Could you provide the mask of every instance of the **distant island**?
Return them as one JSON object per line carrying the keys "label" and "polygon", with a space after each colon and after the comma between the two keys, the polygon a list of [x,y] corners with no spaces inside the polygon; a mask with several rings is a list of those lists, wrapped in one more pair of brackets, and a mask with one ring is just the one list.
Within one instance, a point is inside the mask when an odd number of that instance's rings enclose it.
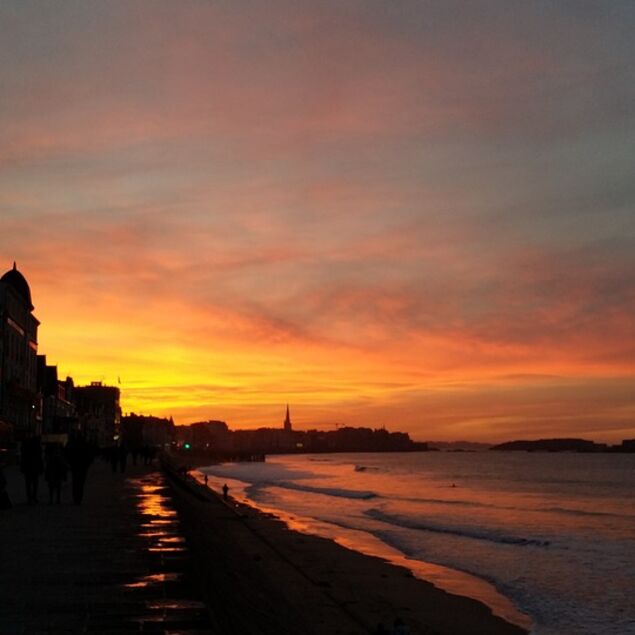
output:
{"label": "distant island", "polygon": [[204,450],[226,454],[268,454],[354,452],[401,452],[428,451],[427,443],[413,441],[406,432],[391,432],[383,428],[373,428],[340,426],[333,430],[293,430],[290,425],[281,428],[265,427],[249,430],[231,430],[223,421],[208,421],[177,427],[175,437],[182,448],[187,444],[193,450]]}
{"label": "distant island", "polygon": [[519,440],[511,441],[492,446],[490,449],[494,451],[515,451],[538,452],[571,452],[586,453],[609,452],[635,452],[635,439],[625,440],[619,445],[612,445],[597,443],[586,439],[570,438],[556,438],[552,439],[526,440]]}
{"label": "distant island", "polygon": [[428,441],[427,444],[429,449],[434,451],[457,452],[477,452],[489,450],[493,445],[489,443],[466,441]]}

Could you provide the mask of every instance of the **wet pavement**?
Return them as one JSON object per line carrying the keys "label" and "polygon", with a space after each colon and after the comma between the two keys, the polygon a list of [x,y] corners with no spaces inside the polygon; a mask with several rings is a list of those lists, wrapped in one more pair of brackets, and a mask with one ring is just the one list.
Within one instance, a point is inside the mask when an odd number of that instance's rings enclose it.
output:
{"label": "wet pavement", "polygon": [[[147,633],[169,635],[199,635],[216,633],[207,607],[200,599],[192,579],[192,558],[184,539],[162,473],[147,468],[131,467],[126,474],[112,474],[107,464],[95,463],[89,472],[84,503],[77,507],[70,502],[70,484],[66,482],[62,505],[26,505],[21,477],[15,468],[5,470],[14,509],[0,512],[0,634],[5,635],[24,635],[88,633],[110,635],[132,633]],[[40,500],[48,499],[45,484],[40,483]]]}

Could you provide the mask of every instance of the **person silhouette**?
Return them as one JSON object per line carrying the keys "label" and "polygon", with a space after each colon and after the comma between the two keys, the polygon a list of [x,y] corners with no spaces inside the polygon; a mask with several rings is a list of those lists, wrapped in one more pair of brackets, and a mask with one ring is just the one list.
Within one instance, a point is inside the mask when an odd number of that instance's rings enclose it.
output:
{"label": "person silhouette", "polygon": [[67,464],[65,460],[61,446],[57,444],[46,446],[45,456],[46,462],[44,475],[49,487],[49,504],[53,504],[54,500],[58,505],[61,501],[61,493],[62,483],[66,480],[67,470]]}
{"label": "person silhouette", "polygon": [[0,461],[0,510],[12,509],[11,501],[7,491],[7,482],[3,470],[3,465]]}
{"label": "person silhouette", "polygon": [[228,499],[228,494],[229,488],[227,484],[226,483],[222,486],[223,498],[226,502]]}
{"label": "person silhouette", "polygon": [[126,444],[122,443],[118,449],[118,463],[120,472],[123,473],[125,472],[127,463],[128,449]]}
{"label": "person silhouette", "polygon": [[109,450],[109,458],[111,466],[112,474],[117,472],[119,457],[119,449],[116,444],[111,446]]}
{"label": "person silhouette", "polygon": [[34,504],[38,502],[37,495],[38,491],[39,477],[43,470],[43,464],[40,440],[37,436],[22,440],[20,465],[25,481],[27,500],[28,504]]}
{"label": "person silhouette", "polygon": [[84,491],[84,487],[88,470],[93,458],[93,454],[92,449],[83,436],[77,435],[70,440],[67,448],[68,454],[68,462],[70,466],[72,479],[72,490],[73,502],[77,505],[82,503]]}

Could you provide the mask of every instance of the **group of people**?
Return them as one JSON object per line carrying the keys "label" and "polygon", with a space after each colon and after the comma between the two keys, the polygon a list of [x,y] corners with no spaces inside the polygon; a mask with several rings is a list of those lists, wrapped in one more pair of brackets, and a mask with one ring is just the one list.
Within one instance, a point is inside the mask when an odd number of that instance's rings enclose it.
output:
{"label": "group of people", "polygon": [[131,456],[133,465],[136,466],[138,460],[142,460],[144,466],[152,465],[154,459],[157,453],[157,449],[149,445],[144,445],[140,446],[134,444],[120,443],[104,450],[104,458],[110,462],[113,473],[118,471],[122,473],[126,470],[128,456]]}
{"label": "group of people", "polygon": [[[25,483],[27,501],[30,505],[38,503],[40,480],[43,476],[47,484],[50,504],[61,504],[62,488],[70,475],[73,502],[78,505],[82,503],[86,479],[89,468],[99,451],[80,434],[71,434],[66,444],[48,442],[43,444],[39,436],[33,436],[23,440],[20,446],[20,467]],[[135,466],[139,458],[146,465],[151,465],[157,453],[156,448],[148,445],[136,447],[123,443],[101,451],[101,457],[111,463],[113,472],[124,472],[129,454]],[[7,482],[0,463],[0,509],[9,509],[12,505],[7,488]]]}
{"label": "group of people", "polygon": [[20,468],[25,480],[27,500],[28,504],[36,504],[38,500],[39,481],[42,474],[47,483],[49,492],[49,504],[61,503],[62,484],[67,480],[69,471],[71,476],[71,484],[73,503],[80,505],[83,499],[85,482],[89,467],[95,456],[94,448],[80,435],[72,435],[65,447],[58,443],[46,443],[44,451],[39,437],[31,437],[22,441],[20,457]]}

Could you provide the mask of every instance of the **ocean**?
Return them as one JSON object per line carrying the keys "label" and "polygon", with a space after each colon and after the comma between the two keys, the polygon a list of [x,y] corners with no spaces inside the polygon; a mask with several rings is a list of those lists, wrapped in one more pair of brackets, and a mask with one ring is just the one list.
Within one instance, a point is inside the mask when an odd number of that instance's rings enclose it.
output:
{"label": "ocean", "polygon": [[430,452],[426,453],[367,453],[271,456],[266,463],[221,464],[203,468],[215,489],[227,481],[232,495],[252,505],[277,514],[293,528],[327,537],[357,551],[384,557],[447,590],[480,599],[506,618],[527,626],[529,616],[533,635],[635,635],[635,455],[502,452]]}

